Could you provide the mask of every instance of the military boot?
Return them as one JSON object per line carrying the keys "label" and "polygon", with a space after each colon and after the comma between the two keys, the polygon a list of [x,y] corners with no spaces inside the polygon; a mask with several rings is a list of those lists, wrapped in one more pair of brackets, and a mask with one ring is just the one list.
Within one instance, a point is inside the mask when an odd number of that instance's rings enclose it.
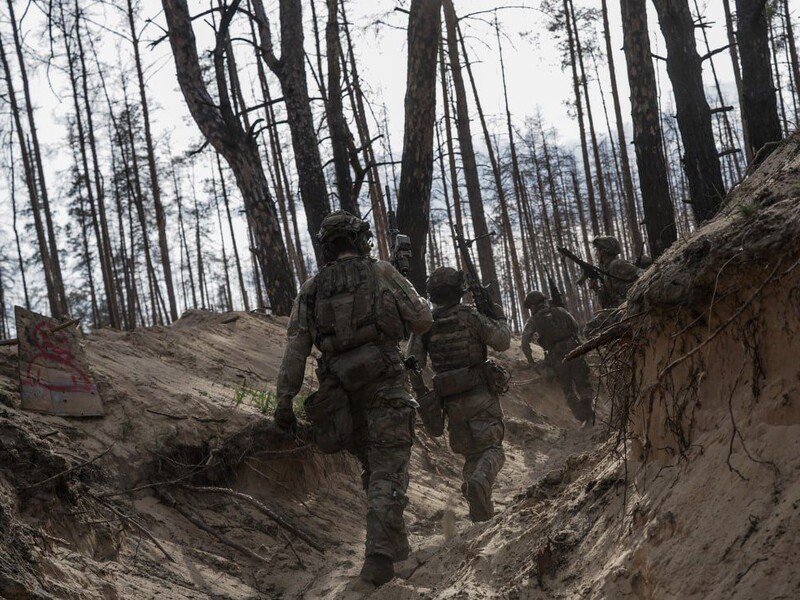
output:
{"label": "military boot", "polygon": [[469,506],[470,519],[474,522],[479,522],[486,521],[492,518],[494,514],[494,509],[491,497],[492,490],[489,484],[481,476],[473,476],[466,484],[466,496]]}
{"label": "military boot", "polygon": [[390,581],[394,576],[394,568],[392,559],[382,555],[370,555],[365,558],[364,564],[360,573],[360,579],[365,582],[370,583],[378,587]]}

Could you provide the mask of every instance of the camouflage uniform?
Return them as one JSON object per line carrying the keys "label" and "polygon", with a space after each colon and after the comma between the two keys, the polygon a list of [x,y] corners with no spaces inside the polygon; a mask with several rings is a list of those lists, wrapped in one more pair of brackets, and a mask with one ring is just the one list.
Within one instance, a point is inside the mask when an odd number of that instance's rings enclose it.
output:
{"label": "camouflage uniform", "polygon": [[[488,385],[484,369],[488,346],[500,351],[508,349],[510,342],[510,330],[504,319],[491,319],[470,305],[461,304],[459,296],[453,304],[435,307],[433,314],[434,323],[430,331],[422,335],[412,333],[406,354],[416,357],[423,368],[430,357],[434,373],[434,390],[442,399],[447,417],[450,447],[455,452],[464,456],[462,492],[470,504],[470,516],[473,521],[488,520],[493,514],[491,491],[497,475],[506,460],[502,446],[504,434],[503,416],[498,396]],[[449,394],[447,389],[458,389],[449,384],[437,385],[446,381],[449,375],[457,379],[462,390]],[[412,381],[418,397],[427,393],[420,378]],[[431,293],[431,300],[437,301]]]}
{"label": "camouflage uniform", "polygon": [[414,434],[415,402],[406,389],[402,358],[397,344],[408,332],[423,333],[431,327],[432,319],[430,309],[405,278],[389,263],[361,256],[351,256],[331,262],[305,283],[295,301],[288,327],[288,341],[279,373],[277,388],[279,407],[276,411],[276,423],[282,411],[291,410],[291,402],[303,384],[306,361],[314,345],[321,353],[317,369],[321,391],[342,385],[349,397],[354,427],[353,439],[348,449],[362,464],[362,482],[368,499],[366,557],[384,557],[391,560],[403,560],[409,551],[403,515],[407,503],[408,467]]}
{"label": "camouflage uniform", "polygon": [[618,314],[616,310],[626,299],[627,292],[640,275],[642,271],[633,264],[618,257],[621,251],[619,243],[615,238],[608,236],[594,238],[593,243],[600,252],[598,261],[600,269],[605,273],[597,285],[598,300],[602,310],[598,311],[585,328],[586,335],[590,336],[604,327],[615,322]]}
{"label": "camouflage uniform", "polygon": [[568,404],[576,419],[582,422],[593,422],[592,402],[594,394],[590,378],[589,367],[584,357],[579,357],[563,363],[564,356],[580,344],[579,326],[571,314],[563,308],[551,306],[544,295],[539,292],[531,292],[526,299],[526,305],[533,311],[523,330],[521,341],[522,350],[529,362],[533,362],[531,344],[536,335],[538,343],[546,352],[546,360],[555,370],[557,379],[562,389]]}

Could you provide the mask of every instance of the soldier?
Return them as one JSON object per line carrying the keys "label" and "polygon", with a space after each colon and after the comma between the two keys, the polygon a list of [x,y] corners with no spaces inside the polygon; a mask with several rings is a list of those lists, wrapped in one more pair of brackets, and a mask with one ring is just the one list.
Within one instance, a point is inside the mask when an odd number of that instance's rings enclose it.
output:
{"label": "soldier", "polygon": [[[505,460],[502,444],[504,433],[503,415],[493,380],[494,363],[487,364],[487,345],[499,351],[508,349],[510,342],[510,331],[505,318],[491,319],[472,306],[460,303],[465,290],[463,273],[448,267],[440,267],[430,275],[427,285],[428,296],[435,306],[433,314],[434,324],[430,331],[424,335],[412,334],[408,347],[408,355],[415,357],[423,368],[429,356],[435,374],[433,380],[434,393],[441,399],[448,423],[450,447],[453,451],[464,456],[462,493],[468,501],[470,518],[474,522],[485,521],[493,517],[492,489],[495,479]],[[412,384],[418,399],[429,392],[421,376],[412,377]],[[498,306],[495,314],[503,314]]]}
{"label": "soldier", "polygon": [[625,300],[628,291],[641,274],[641,270],[633,264],[619,257],[621,253],[621,247],[619,241],[613,236],[600,236],[595,238],[592,243],[596,249],[599,267],[605,273],[600,280],[591,280],[589,286],[597,292],[598,300],[602,309],[595,316],[585,327],[586,336],[590,336],[604,326],[613,323],[616,310]]}
{"label": "soldier", "polygon": [[522,350],[530,364],[534,364],[531,349],[531,344],[535,335],[539,344],[546,352],[545,362],[555,370],[556,376],[565,396],[569,407],[578,421],[588,425],[594,422],[594,413],[592,407],[594,393],[591,385],[589,368],[584,357],[579,357],[563,363],[564,356],[581,343],[578,324],[570,313],[564,308],[551,306],[547,297],[541,291],[532,291],[526,297],[524,303],[531,313],[522,333],[521,344]]}
{"label": "soldier", "polygon": [[296,429],[296,419],[291,402],[303,384],[306,361],[314,345],[322,354],[318,361],[319,394],[328,398],[343,397],[348,423],[352,423],[352,433],[346,447],[362,464],[362,483],[367,494],[368,505],[365,561],[359,577],[368,584],[380,586],[394,577],[393,563],[408,557],[409,549],[403,515],[407,503],[408,469],[413,438],[416,403],[406,389],[403,362],[397,343],[411,332],[422,334],[432,326],[431,309],[409,283],[391,264],[370,258],[371,236],[368,223],[344,211],[330,213],[324,220],[317,237],[328,263],[313,277],[304,283],[295,301],[288,326],[288,340],[278,378],[275,423],[286,431]]}

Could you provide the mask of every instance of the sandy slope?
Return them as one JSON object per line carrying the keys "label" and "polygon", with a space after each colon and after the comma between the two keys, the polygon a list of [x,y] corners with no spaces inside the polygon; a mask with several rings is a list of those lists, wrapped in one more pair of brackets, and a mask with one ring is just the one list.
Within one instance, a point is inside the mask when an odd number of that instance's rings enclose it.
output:
{"label": "sandy slope", "polygon": [[[11,598],[15,580],[21,589],[41,588],[43,597],[108,598],[176,598],[339,597],[361,565],[365,503],[354,462],[346,456],[326,457],[279,436],[255,407],[234,402],[237,388],[273,389],[281,354],[286,321],[247,314],[219,315],[189,311],[174,326],[127,333],[100,330],[83,343],[109,413],[102,419],[62,419],[1,408],[2,431],[25,431],[25,439],[11,443],[0,433],[7,456],[24,449],[35,456],[34,464],[55,463],[39,473],[31,469],[23,479],[5,457],[0,472],[4,514],[29,537],[3,540],[0,585]],[[504,402],[508,416],[508,460],[498,482],[497,510],[513,502],[513,496],[571,453],[588,447],[589,439],[572,431],[577,426],[554,387],[535,382],[517,347],[502,358],[517,372],[513,387]],[[460,465],[443,440],[421,435],[414,451],[408,515],[413,548],[421,554],[433,552],[444,544],[443,516],[454,514],[454,531],[470,531],[464,503],[458,494]],[[231,487],[257,497],[322,542],[328,550],[322,556],[250,508],[226,496],[170,487],[171,496],[210,526],[264,558],[262,562],[223,545],[168,506],[153,488],[128,493],[123,491],[200,472],[186,483]],[[100,455],[96,461],[34,490],[20,489]],[[170,562],[148,537],[113,510],[132,517],[157,539],[175,562]],[[5,351],[2,384],[13,390],[14,355]]]}

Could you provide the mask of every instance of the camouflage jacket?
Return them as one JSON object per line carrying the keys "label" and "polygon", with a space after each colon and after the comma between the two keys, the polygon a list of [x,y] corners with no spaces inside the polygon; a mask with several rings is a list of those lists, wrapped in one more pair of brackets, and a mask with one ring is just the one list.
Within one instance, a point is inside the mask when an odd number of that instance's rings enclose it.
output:
{"label": "camouflage jacket", "polygon": [[[325,349],[320,348],[320,336],[314,321],[315,310],[314,301],[316,294],[316,280],[320,275],[319,273],[304,283],[294,302],[287,329],[287,343],[278,376],[277,391],[279,402],[285,402],[295,396],[303,385],[306,362],[315,344],[322,352],[323,358],[327,358]],[[355,259],[367,261],[373,270],[376,289],[374,293],[375,298],[393,297],[394,308],[399,316],[406,331],[413,333],[424,333],[431,327],[433,320],[429,305],[416,291],[407,279],[400,274],[390,263],[366,258]],[[354,259],[343,258],[335,263]],[[398,336],[395,343],[403,336]]]}
{"label": "camouflage jacket", "polygon": [[523,330],[521,338],[521,348],[529,363],[533,361],[532,356],[531,345],[536,335],[539,346],[548,352],[552,351],[556,345],[572,338],[579,339],[579,326],[572,315],[565,308],[550,306],[544,306],[531,315]]}
{"label": "camouflage jacket", "polygon": [[[498,351],[504,351],[510,347],[510,328],[505,320],[493,320],[472,307],[469,316],[471,330],[477,338],[478,343],[484,346],[488,346]],[[415,332],[410,337],[407,349],[407,356],[415,356],[421,368],[425,367],[428,361],[428,336],[421,332]],[[418,394],[424,390],[425,386],[421,376],[411,376],[412,385]],[[451,308],[437,310],[437,314],[445,315],[455,309],[461,309],[463,305],[458,304]]]}
{"label": "camouflage jacket", "polygon": [[641,270],[633,264],[620,258],[614,258],[604,264],[600,264],[600,268],[604,271],[609,274],[602,277],[598,293],[598,301],[603,309],[616,308],[625,301],[628,291],[633,284],[640,276]]}

